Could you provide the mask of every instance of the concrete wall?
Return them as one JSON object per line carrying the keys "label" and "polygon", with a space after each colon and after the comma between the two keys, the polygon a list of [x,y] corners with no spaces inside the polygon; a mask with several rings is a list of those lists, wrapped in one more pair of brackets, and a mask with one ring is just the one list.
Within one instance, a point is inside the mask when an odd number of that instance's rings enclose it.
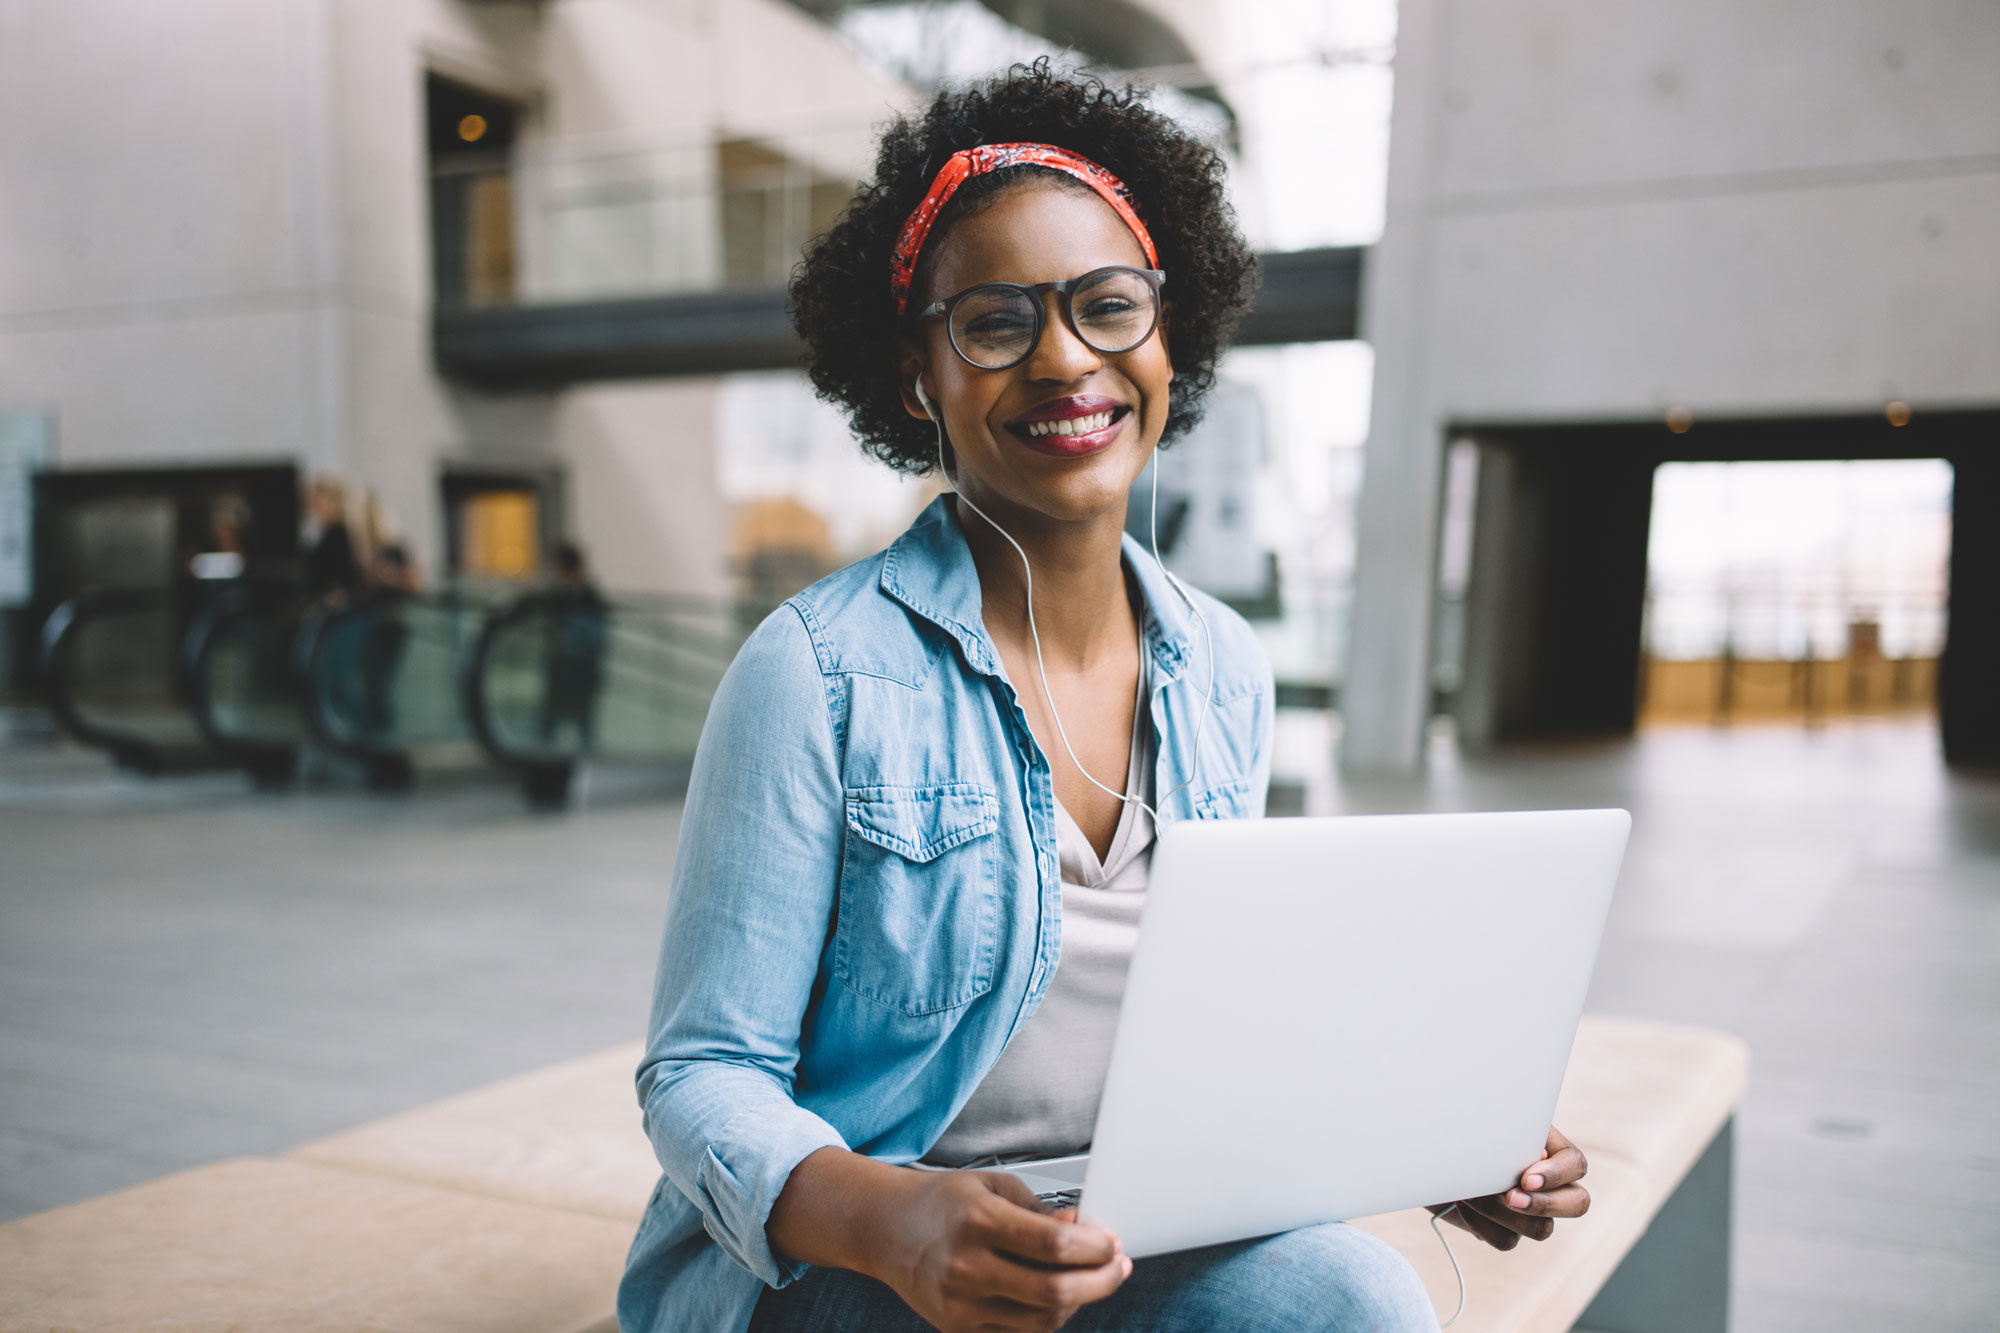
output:
{"label": "concrete wall", "polygon": [[429,566],[437,567],[436,461],[465,437],[456,397],[429,372],[429,248],[422,134],[422,73],[430,62],[530,89],[535,81],[533,11],[518,5],[464,6],[440,0],[192,0],[167,7],[81,0],[77,4],[0,6],[0,401],[55,413],[61,467],[169,464],[274,456],[356,477],[379,491]]}
{"label": "concrete wall", "polygon": [[1978,0],[1812,3],[1802,0],[1694,0],[1669,6],[1614,0],[1403,0],[1398,42],[1387,229],[1369,269],[1364,331],[1377,350],[1374,410],[1361,501],[1354,641],[1344,689],[1344,762],[1356,769],[1412,770],[1420,760],[1443,450],[1450,422],[1652,419],[1676,403],[1702,415],[1873,411],[1894,397],[1925,408],[2000,404],[2000,58],[2000,8]]}
{"label": "concrete wall", "polygon": [[328,406],[339,394],[327,381],[327,309],[336,263],[324,214],[329,182],[324,13],[316,3],[200,0],[165,7],[78,0],[67,5],[0,4],[0,403],[57,412],[63,464],[276,454],[330,462],[340,447]]}
{"label": "concrete wall", "polygon": [[902,93],[863,71],[831,33],[777,0],[556,0],[543,4],[461,0],[68,0],[56,5],[0,0],[0,407],[53,412],[61,467],[279,458],[346,474],[380,493],[428,570],[442,567],[439,471],[452,462],[569,467],[570,520],[624,587],[720,591],[726,546],[715,486],[713,386],[583,389],[567,395],[476,395],[441,382],[431,368],[431,287],[423,80],[429,69],[524,102],[527,139],[612,138],[647,144],[701,144],[755,112],[771,124],[865,126]]}

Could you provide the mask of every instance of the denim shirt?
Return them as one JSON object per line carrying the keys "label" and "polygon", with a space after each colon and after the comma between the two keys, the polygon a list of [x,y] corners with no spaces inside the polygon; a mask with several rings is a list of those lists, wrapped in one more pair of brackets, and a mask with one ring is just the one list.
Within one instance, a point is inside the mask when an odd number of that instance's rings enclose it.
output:
{"label": "denim shirt", "polygon": [[[952,508],[939,498],[885,552],[835,573],[787,602],[753,633],[721,682],[699,743],[681,825],[646,1051],[636,1078],[645,1127],[663,1170],[631,1249],[618,1300],[625,1331],[744,1330],[761,1292],[808,1271],[770,1250],[765,1221],[794,1166],[818,1148],[837,1144],[890,1163],[912,1163],[929,1150],[1045,994],[1061,952],[1061,893],[1051,772],[983,625],[979,576]],[[1211,676],[1203,635],[1143,548],[1127,536],[1123,560],[1142,591],[1157,764],[1161,819],[1261,817],[1268,778],[1273,697],[1270,667],[1246,623],[1219,602],[1193,591],[1214,639],[1213,690],[1196,780],[1189,786],[1201,690]]]}

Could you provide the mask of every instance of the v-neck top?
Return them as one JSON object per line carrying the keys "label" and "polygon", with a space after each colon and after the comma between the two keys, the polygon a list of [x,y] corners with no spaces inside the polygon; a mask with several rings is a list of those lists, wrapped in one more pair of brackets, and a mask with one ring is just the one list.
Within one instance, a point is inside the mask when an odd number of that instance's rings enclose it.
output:
{"label": "v-neck top", "polygon": [[[1056,802],[1057,847],[1062,887],[1062,933],[1059,963],[1039,1009],[1017,1033],[923,1161],[931,1165],[966,1166],[1082,1152],[1090,1145],[1148,882],[1155,835],[1152,817],[1131,800],[1126,800],[1103,860],[1066,808]],[[1145,678],[1141,671],[1124,791],[1151,804],[1154,749]]]}

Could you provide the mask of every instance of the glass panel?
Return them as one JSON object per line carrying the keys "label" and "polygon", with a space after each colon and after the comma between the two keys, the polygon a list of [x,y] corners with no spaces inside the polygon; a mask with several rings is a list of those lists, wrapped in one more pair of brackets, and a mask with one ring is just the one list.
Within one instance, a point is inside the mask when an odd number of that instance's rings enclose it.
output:
{"label": "glass panel", "polygon": [[725,603],[675,602],[608,604],[591,597],[548,597],[524,604],[497,628],[481,663],[489,731],[501,750],[524,760],[556,760],[591,756],[634,759],[691,759],[714,690],[743,637],[738,626],[754,622]]}
{"label": "glass panel", "polygon": [[314,663],[313,685],[321,717],[336,741],[365,748],[402,750],[419,745],[470,740],[472,733],[463,705],[462,679],[491,604],[460,592],[397,600],[338,615],[325,625]]}
{"label": "glass panel", "polygon": [[240,743],[294,743],[304,738],[304,725],[300,714],[292,654],[299,619],[295,608],[227,612],[217,619],[201,662],[202,690],[208,701],[208,723],[221,736]]}

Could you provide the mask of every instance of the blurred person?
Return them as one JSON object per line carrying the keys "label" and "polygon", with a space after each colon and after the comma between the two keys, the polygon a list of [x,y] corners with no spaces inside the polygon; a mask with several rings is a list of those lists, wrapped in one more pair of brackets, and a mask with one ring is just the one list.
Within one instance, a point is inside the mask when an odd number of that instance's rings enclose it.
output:
{"label": "blurred person", "polygon": [[360,721],[365,732],[380,737],[390,732],[396,724],[392,686],[407,649],[409,633],[403,605],[422,588],[416,566],[402,540],[389,530],[376,548],[370,564],[367,591],[364,604],[367,615],[358,657]]}
{"label": "blurred person", "polygon": [[542,741],[553,742],[561,726],[574,726],[582,749],[589,750],[594,742],[596,705],[601,686],[608,631],[608,606],[589,577],[585,554],[574,542],[564,541],[558,545],[553,555],[554,581],[547,594],[547,638],[544,690],[539,729]]}
{"label": "blurred person", "polygon": [[247,570],[246,532],[250,521],[249,506],[239,491],[227,490],[216,496],[209,506],[206,539],[199,550],[189,555],[188,568],[194,578],[206,581],[227,581],[241,578]]}
{"label": "blurred person", "polygon": [[[1012,1175],[960,1169],[1087,1150],[1147,884],[1157,808],[1164,818],[1260,818],[1269,774],[1274,690],[1269,666],[1246,622],[1214,599],[1182,588],[1124,528],[1128,490],[1152,457],[1197,420],[1226,338],[1254,291],[1253,263],[1225,199],[1221,158],[1133,96],[1041,63],[936,100],[883,134],[874,180],[809,251],[791,292],[814,386],[845,409],[865,450],[896,469],[951,484],[886,551],[818,582],[767,618],[738,655],[713,702],[687,795],[638,1095],[663,1174],[632,1247],[618,1309],[627,1333],[700,1327],[773,1333],[985,1329],[1435,1330],[1437,1320],[1415,1271],[1388,1245],[1340,1223],[1132,1262],[1110,1232],[1049,1211]],[[1455,1208],[1453,1218],[1503,1250],[1583,1210],[1582,1157],[1556,1132],[1517,1190]]]}
{"label": "blurred person", "polygon": [[347,520],[348,502],[346,486],[335,477],[323,476],[314,479],[307,488],[306,507],[309,526],[304,565],[304,590],[308,601],[330,606],[345,606],[363,587],[362,569]]}

